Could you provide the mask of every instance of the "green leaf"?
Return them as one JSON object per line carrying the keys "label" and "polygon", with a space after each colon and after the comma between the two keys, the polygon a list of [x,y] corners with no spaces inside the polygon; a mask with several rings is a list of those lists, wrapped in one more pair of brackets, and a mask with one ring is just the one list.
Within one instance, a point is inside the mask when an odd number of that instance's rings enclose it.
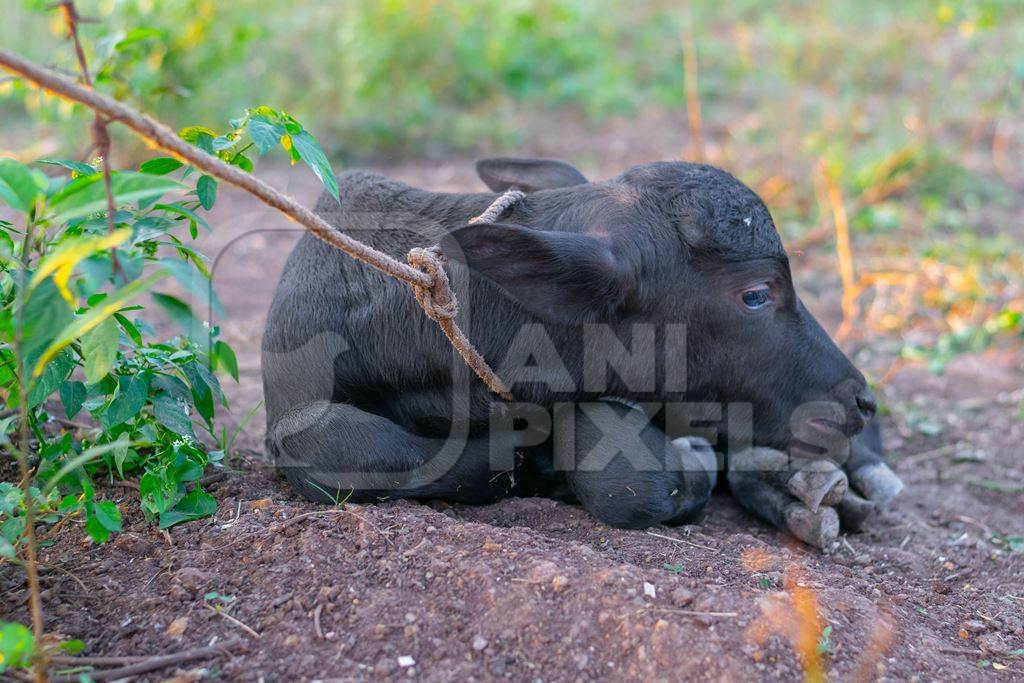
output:
{"label": "green leaf", "polygon": [[12,543],[16,543],[18,539],[24,533],[26,522],[24,516],[7,518],[0,526],[0,535]]}
{"label": "green leaf", "polygon": [[117,393],[105,410],[99,417],[102,426],[108,431],[114,427],[121,424],[138,415],[145,405],[148,394],[150,377],[149,373],[141,373],[134,375],[122,375],[118,377],[119,384]]}
{"label": "green leaf", "polygon": [[[63,222],[106,209],[107,202],[102,175],[97,174],[73,180],[69,183],[51,199],[50,205],[55,214],[53,222]],[[141,173],[120,172],[112,175],[111,182],[112,190],[117,204],[153,198],[169,192],[185,189],[181,183],[167,178]]]}
{"label": "green leaf", "polygon": [[115,291],[99,305],[89,311],[84,315],[76,318],[61,331],[45,350],[36,365],[35,373],[40,372],[43,364],[76,339],[97,326],[116,312],[122,305],[166,276],[167,270],[159,270],[144,278],[133,281],[124,287]]}
{"label": "green leaf", "polygon": [[152,400],[154,411],[154,415],[158,423],[176,434],[194,439],[195,435],[188,415],[186,411],[186,402],[182,399],[174,397],[166,393],[162,393],[155,396]]}
{"label": "green leaf", "polygon": [[152,37],[162,37],[163,33],[160,29],[145,27],[140,27],[131,30],[125,36],[114,45],[114,50],[121,51],[132,45]]}
{"label": "green leaf", "polygon": [[208,277],[191,266],[188,262],[173,258],[165,258],[160,260],[161,266],[167,269],[183,288],[188,291],[205,306],[211,307],[214,315],[222,316],[224,312],[219,300]]}
{"label": "green leaf", "polygon": [[207,517],[213,515],[217,509],[216,500],[209,494],[197,488],[183,497],[172,509],[160,515],[159,527],[164,529],[179,523]]}
{"label": "green leaf", "polygon": [[283,134],[285,133],[284,128],[278,124],[272,122],[265,117],[256,115],[250,118],[247,127],[249,133],[260,154],[264,154],[272,150],[277,147]]}
{"label": "green leaf", "polygon": [[204,227],[205,229],[210,230],[209,224],[200,216],[194,212],[179,204],[155,204],[153,210],[163,210],[180,216],[189,220],[192,225],[198,224]]}
{"label": "green leaf", "polygon": [[31,381],[28,400],[29,408],[34,407],[42,403],[59,388],[75,365],[74,360],[69,352],[65,351],[58,355],[44,367],[42,372]]}
{"label": "green leaf", "polygon": [[31,630],[19,623],[11,622],[0,625],[0,672],[13,667],[26,667],[30,665],[35,648],[34,638]]}
{"label": "green leaf", "polygon": [[115,442],[93,446],[65,461],[58,472],[50,477],[41,491],[41,495],[44,499],[67,475],[102,455],[133,444],[128,441],[119,439]]}
{"label": "green leaf", "polygon": [[28,167],[12,159],[2,158],[0,162],[0,199],[19,212],[26,213],[32,209],[38,197],[42,196],[42,190],[36,178]]}
{"label": "green leaf", "polygon": [[161,373],[157,373],[152,380],[152,385],[154,389],[166,392],[172,396],[186,401],[190,400],[191,394],[191,390],[182,380],[175,376]]}
{"label": "green leaf", "polygon": [[140,498],[148,519],[151,519],[153,513],[160,514],[173,507],[182,496],[179,492],[179,484],[168,477],[167,467],[156,467],[145,472],[140,479],[139,486]]}
{"label": "green leaf", "polygon": [[195,360],[191,360],[181,366],[195,392],[199,394],[204,394],[209,393],[221,403],[225,401],[219,382],[206,366]]}
{"label": "green leaf", "polygon": [[87,397],[87,391],[85,386],[81,381],[69,380],[62,383],[60,387],[60,396],[61,402],[64,407],[67,418],[72,419],[81,409],[82,405]]}
{"label": "green leaf", "polygon": [[194,315],[190,306],[178,298],[165,293],[153,292],[152,296],[154,300],[177,325],[191,338],[199,341],[202,337],[203,326],[198,318]]}
{"label": "green leaf", "polygon": [[58,645],[58,649],[69,654],[80,654],[84,649],[85,644],[84,641],[77,639],[73,639],[62,642]]}
{"label": "green leaf", "polygon": [[203,126],[190,126],[179,130],[179,136],[184,140],[192,144],[196,144],[197,141],[203,134],[211,138],[216,137],[215,131]]}
{"label": "green leaf", "polygon": [[116,504],[112,501],[102,501],[94,504],[94,514],[105,529],[114,532],[119,532],[122,527],[122,521],[120,512]]}
{"label": "green leaf", "polygon": [[217,181],[209,175],[204,175],[199,178],[196,187],[196,193],[202,207],[208,211],[212,209],[216,200],[217,188]]}
{"label": "green leaf", "polygon": [[226,372],[237,382],[239,379],[239,375],[236,355],[231,347],[225,342],[221,340],[217,340],[214,345],[213,354],[215,361],[216,367],[223,367]]}
{"label": "green leaf", "polygon": [[31,367],[50,343],[73,318],[72,310],[68,304],[60,295],[52,279],[46,279],[32,291],[24,309],[23,348],[23,361],[26,367]]}
{"label": "green leaf", "polygon": [[304,130],[292,136],[292,144],[299,155],[310,167],[333,197],[340,203],[339,189],[335,175],[328,161],[317,140],[309,132]]}
{"label": "green leaf", "polygon": [[137,345],[142,345],[142,336],[137,326],[121,313],[115,313],[113,317],[118,321],[129,338]]}
{"label": "green leaf", "polygon": [[85,381],[91,384],[99,381],[110,371],[116,361],[119,344],[119,330],[116,321],[111,318],[107,318],[94,328],[81,336],[81,353],[85,361]]}
{"label": "green leaf", "polygon": [[87,503],[86,508],[86,519],[85,530],[95,543],[100,544],[105,542],[110,539],[111,531],[103,525],[94,513],[93,509],[94,503]]}
{"label": "green leaf", "polygon": [[231,159],[230,163],[240,168],[247,173],[252,173],[254,169],[254,165],[251,159],[243,154],[237,154]]}
{"label": "green leaf", "polygon": [[59,166],[69,170],[73,172],[73,177],[78,176],[91,175],[97,172],[96,168],[89,164],[72,160],[58,159],[40,159],[38,163]]}
{"label": "green leaf", "polygon": [[169,157],[159,157],[143,162],[139,167],[139,171],[143,173],[154,175],[165,175],[174,171],[180,168],[184,165],[182,161]]}

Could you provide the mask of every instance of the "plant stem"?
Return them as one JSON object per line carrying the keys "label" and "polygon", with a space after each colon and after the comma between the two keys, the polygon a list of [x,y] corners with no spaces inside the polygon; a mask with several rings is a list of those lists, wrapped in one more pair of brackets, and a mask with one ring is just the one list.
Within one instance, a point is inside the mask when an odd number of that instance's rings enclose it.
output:
{"label": "plant stem", "polygon": [[[94,112],[94,118],[91,128],[94,147],[100,159],[107,204],[108,230],[112,233],[117,229],[115,219],[116,205],[112,190],[112,180],[109,159],[111,143],[106,121],[98,112]],[[59,5],[67,26],[69,38],[72,42],[84,85],[93,90],[93,83],[88,69],[87,60],[78,35],[79,16],[73,0],[62,0]],[[127,284],[127,277],[120,263],[116,247],[111,247],[111,258],[114,275],[120,275],[123,284]]]}
{"label": "plant stem", "polygon": [[[35,534],[35,501],[31,492],[32,478],[28,461],[29,417],[27,370],[28,364],[23,356],[27,276],[30,263],[34,223],[31,217],[27,218],[19,271],[18,298],[18,315],[15,327],[14,342],[14,351],[19,372],[19,443],[13,450],[18,463],[25,513],[25,568],[29,592],[29,605],[35,644],[40,646],[44,627],[37,561],[37,542]],[[35,680],[39,683],[45,682],[46,661],[37,658],[34,663]]]}

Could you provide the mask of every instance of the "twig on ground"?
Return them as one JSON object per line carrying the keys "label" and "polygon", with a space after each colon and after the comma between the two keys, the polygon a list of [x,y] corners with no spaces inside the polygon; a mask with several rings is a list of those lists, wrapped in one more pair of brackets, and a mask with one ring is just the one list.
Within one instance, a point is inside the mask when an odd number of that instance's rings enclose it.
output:
{"label": "twig on ground", "polygon": [[211,474],[204,477],[200,480],[200,484],[204,487],[214,483],[218,483],[228,477],[226,472],[215,472]]}
{"label": "twig on ground", "polygon": [[230,622],[242,629],[250,635],[258,639],[262,636],[256,631],[235,617],[222,610],[220,610],[206,603],[204,607],[226,619]]}
{"label": "twig on ground", "polygon": [[339,514],[345,514],[353,517],[357,519],[371,527],[387,540],[387,535],[378,527],[371,523],[363,517],[349,510],[340,508],[331,508],[333,509],[311,511],[297,515],[291,518],[272,525],[269,530],[274,533],[278,533],[291,526],[299,522],[312,517]]}
{"label": "twig on ground", "polygon": [[[223,654],[228,654],[243,642],[239,639],[231,639],[222,643],[173,654],[148,657],[140,661],[119,668],[90,672],[89,677],[94,681],[99,682],[117,680],[150,672],[191,661],[207,658]],[[81,680],[81,676],[77,674],[57,676],[50,678],[51,683],[76,683]],[[70,657],[71,665],[84,661],[80,658]]]}
{"label": "twig on ground", "polygon": [[233,518],[227,522],[219,526],[223,530],[231,527],[238,522],[240,518],[241,510],[241,501],[239,500],[236,507],[236,512]]}
{"label": "twig on ground", "polygon": [[117,666],[137,663],[148,660],[150,657],[142,656],[69,656],[61,655],[51,657],[51,662],[56,664],[79,667],[84,666]]}
{"label": "twig on ground", "polygon": [[637,610],[637,614],[650,611],[671,613],[689,616],[702,617],[727,618],[734,618],[739,616],[739,612],[720,612],[692,610],[670,608],[649,607]]}
{"label": "twig on ground", "polygon": [[649,535],[659,538],[677,543],[688,545],[697,548],[711,551],[715,551],[718,549],[711,547],[698,544],[687,540],[665,535],[650,531],[645,532]]}
{"label": "twig on ground", "polygon": [[323,607],[322,603],[316,606],[312,613],[314,628],[318,639],[323,640],[325,637],[321,627],[320,617]]}
{"label": "twig on ground", "polygon": [[936,650],[941,653],[948,654],[981,655],[985,653],[982,650],[974,648],[950,647],[940,647]]}

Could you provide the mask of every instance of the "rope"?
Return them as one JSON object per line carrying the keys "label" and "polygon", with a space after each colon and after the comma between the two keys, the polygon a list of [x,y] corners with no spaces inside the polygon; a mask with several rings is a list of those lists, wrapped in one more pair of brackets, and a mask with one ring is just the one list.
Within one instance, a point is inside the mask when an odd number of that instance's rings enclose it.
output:
{"label": "rope", "polygon": [[506,211],[525,197],[525,193],[514,188],[507,191],[500,196],[482,213],[478,216],[470,220],[468,224],[489,223],[493,223]]}
{"label": "rope", "polygon": [[[352,257],[412,286],[414,296],[427,315],[437,323],[468,366],[483,380],[490,390],[510,401],[511,393],[455,323],[458,305],[443,267],[444,259],[438,247],[414,248],[408,255],[409,264],[404,263],[340,232],[306,207],[255,177],[185,142],[167,126],[115,100],[83,86],[7,50],[0,49],[0,66],[50,92],[68,100],[82,104],[114,121],[120,122],[144,139],[178,159],[245,191],[299,223],[316,237]],[[521,192],[511,190],[500,196],[482,215],[469,222],[491,222],[523,196]]]}
{"label": "rope", "polygon": [[[428,317],[436,321],[467,365],[483,380],[490,390],[507,400],[512,400],[511,393],[500,378],[490,367],[454,321],[458,313],[458,302],[450,287],[450,282],[444,269],[446,260],[439,245],[425,248],[412,248],[407,257],[409,265],[430,277],[431,286],[412,285],[414,296]],[[488,223],[493,222],[512,206],[524,198],[526,193],[512,189],[499,196],[482,214],[469,220],[468,224]]]}

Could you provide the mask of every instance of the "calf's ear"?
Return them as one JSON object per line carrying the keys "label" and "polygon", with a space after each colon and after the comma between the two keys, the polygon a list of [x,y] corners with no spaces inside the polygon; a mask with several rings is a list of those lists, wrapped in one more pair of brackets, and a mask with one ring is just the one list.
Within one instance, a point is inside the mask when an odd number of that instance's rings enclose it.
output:
{"label": "calf's ear", "polygon": [[449,232],[441,241],[442,252],[451,260],[465,264],[472,272],[492,282],[528,310],[551,322],[579,323],[609,320],[622,305],[634,285],[634,272],[612,252],[606,243],[588,235],[530,229],[508,224],[476,224]]}
{"label": "calf's ear", "polygon": [[587,179],[575,168],[566,162],[554,159],[534,158],[495,157],[476,161],[477,174],[492,191],[503,192],[513,187],[525,192],[531,192],[539,190],[573,186],[588,183]]}

